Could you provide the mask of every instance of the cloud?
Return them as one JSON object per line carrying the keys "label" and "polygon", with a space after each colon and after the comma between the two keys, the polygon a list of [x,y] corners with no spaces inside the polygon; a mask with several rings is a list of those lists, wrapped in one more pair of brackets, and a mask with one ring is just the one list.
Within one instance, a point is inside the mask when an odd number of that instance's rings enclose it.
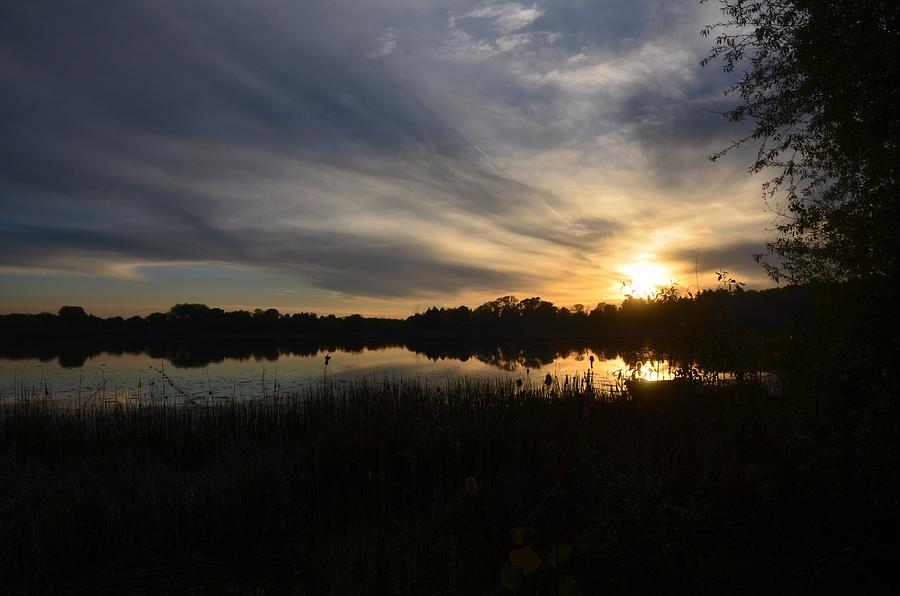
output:
{"label": "cloud", "polygon": [[559,38],[556,32],[544,30],[531,30],[531,26],[545,13],[536,3],[529,6],[516,2],[491,2],[472,10],[451,14],[448,20],[448,29],[447,44],[449,48],[449,56],[460,61],[485,61],[504,54],[512,54],[529,51],[542,45],[551,46]]}
{"label": "cloud", "polygon": [[754,254],[766,254],[764,242],[752,240],[739,240],[722,244],[703,247],[699,249],[675,251],[667,256],[671,260],[689,265],[692,270],[696,264],[697,269],[703,277],[702,286],[706,287],[712,284],[715,280],[712,274],[716,271],[727,271],[739,281],[748,283],[757,288],[766,285],[766,278],[760,266],[754,259]]}
{"label": "cloud", "polygon": [[[703,43],[696,36],[709,10],[653,1],[580,3],[451,0],[426,3],[398,0],[300,3],[289,0],[227,1],[136,0],[86,3],[62,0],[52,3],[19,3],[4,7],[0,27],[0,111],[5,115],[0,143],[0,265],[7,268],[133,275],[143,263],[214,263],[275,271],[344,295],[388,298],[524,291],[566,293],[571,270],[595,276],[597,256],[613,259],[620,248],[641,244],[648,228],[669,239],[699,230],[694,215],[677,213],[687,196],[709,205],[714,179],[722,195],[746,196],[747,186],[712,175],[704,158],[733,134],[711,110],[721,107],[721,78],[697,68]],[[745,216],[725,225],[729,234],[750,238],[755,221]]]}
{"label": "cloud", "polygon": [[387,56],[393,53],[398,48],[397,33],[393,29],[389,28],[376,40],[375,48],[374,46],[366,55],[370,58],[377,58]]}
{"label": "cloud", "polygon": [[482,7],[464,13],[454,21],[458,25],[463,19],[488,19],[501,34],[508,34],[522,29],[532,23],[542,15],[543,11],[535,3],[529,8],[519,2],[492,2]]}
{"label": "cloud", "polygon": [[[131,267],[120,267],[117,257],[135,259],[134,267],[157,260],[173,263],[193,263],[200,254],[207,263],[242,263],[302,275],[321,288],[350,296],[415,297],[475,290],[488,291],[497,287],[524,287],[532,276],[524,273],[495,270],[489,267],[455,262],[435,253],[429,246],[404,240],[392,240],[336,231],[303,230],[298,228],[233,230],[217,239],[210,234],[193,236],[177,231],[170,236],[153,238],[150,230],[127,230],[119,233],[58,226],[17,226],[0,236],[0,267],[30,267],[41,269],[61,265],[70,271],[81,273],[101,272],[114,277],[139,278],[139,273]],[[35,237],[46,239],[38,248],[30,240]]]}

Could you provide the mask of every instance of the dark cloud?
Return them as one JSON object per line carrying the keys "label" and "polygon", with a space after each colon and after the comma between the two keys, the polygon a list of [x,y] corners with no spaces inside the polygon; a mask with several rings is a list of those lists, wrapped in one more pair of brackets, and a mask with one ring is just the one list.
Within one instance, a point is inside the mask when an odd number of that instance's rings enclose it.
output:
{"label": "dark cloud", "polygon": [[434,252],[426,245],[339,232],[292,229],[245,229],[224,233],[193,235],[185,230],[173,230],[172,234],[160,238],[154,230],[132,229],[120,232],[74,228],[18,225],[8,229],[0,229],[0,265],[41,268],[52,267],[59,254],[80,256],[90,267],[105,258],[120,256],[181,262],[192,261],[199,253],[208,261],[253,265],[291,273],[299,273],[324,289],[355,296],[396,297],[415,297],[475,290],[488,291],[498,287],[526,287],[534,278],[525,273],[517,274],[494,270],[489,267],[456,263]]}
{"label": "dark cloud", "polygon": [[412,98],[376,64],[361,64],[352,47],[337,46],[332,38],[340,30],[340,10],[333,14],[314,9],[292,24],[291,39],[282,37],[288,30],[273,31],[260,16],[277,3],[261,2],[254,6],[225,2],[225,7],[245,7],[241,10],[219,10],[216,3],[141,2],[22,3],[4,18],[3,42],[10,73],[5,77],[3,106],[9,128],[3,142],[4,151],[24,156],[33,165],[25,171],[59,170],[68,183],[92,183],[91,172],[72,168],[67,161],[82,144],[122,145],[136,153],[145,148],[126,141],[124,135],[213,142],[286,149],[329,162],[363,151],[399,152],[428,143],[439,147],[442,155],[469,151],[440,117]]}
{"label": "dark cloud", "polygon": [[712,246],[699,249],[688,249],[676,251],[666,256],[674,261],[690,263],[696,263],[700,272],[720,271],[724,270],[729,272],[740,281],[760,282],[765,279],[761,267],[755,260],[754,255],[766,253],[764,241],[738,241],[717,246]]}
{"label": "dark cloud", "polygon": [[652,0],[625,2],[614,0],[550,0],[540,4],[544,10],[540,18],[532,25],[534,29],[555,31],[560,34],[559,44],[576,54],[584,48],[617,49],[650,39],[655,39],[681,29],[696,32],[694,7],[668,0]]}
{"label": "dark cloud", "polygon": [[281,270],[301,272],[323,288],[351,295],[387,297],[414,297],[474,290],[488,291],[498,287],[526,287],[533,277],[525,273],[515,274],[494,270],[488,266],[455,263],[433,252],[429,247],[408,242],[384,240],[338,232],[300,232],[292,230],[274,234],[266,233],[264,242],[256,245],[256,251],[252,257],[259,264],[272,264]]}
{"label": "dark cloud", "polygon": [[661,188],[695,188],[703,178],[703,172],[714,172],[721,177],[725,172],[738,180],[746,173],[748,161],[745,148],[738,151],[744,159],[724,159],[714,165],[709,162],[709,157],[727,147],[735,140],[741,137],[746,127],[738,126],[728,126],[721,114],[732,102],[700,100],[668,102],[650,92],[641,97],[636,97],[628,104],[629,119],[637,124],[633,137],[647,159],[647,172],[652,175]]}
{"label": "dark cloud", "polygon": [[[699,266],[706,270],[714,268],[733,266],[753,262],[753,255],[763,251],[763,243],[742,241],[711,248],[699,249]],[[689,260],[693,262],[697,257],[697,249],[677,251],[670,256],[679,260]]]}
{"label": "dark cloud", "polygon": [[[208,223],[222,200],[214,193],[187,190],[189,180],[233,175],[233,167],[254,170],[265,164],[229,159],[228,148],[260,147],[333,168],[347,175],[369,175],[440,194],[475,214],[503,214],[533,191],[498,174],[459,134],[386,72],[380,63],[362,60],[362,32],[348,30],[347,7],[306,6],[280,28],[271,16],[290,4],[269,2],[253,3],[99,2],[21,3],[4,11],[2,30],[5,82],[0,104],[7,124],[0,146],[3,159],[0,202],[16,221],[72,216],[89,225],[91,231],[56,228],[37,247],[27,247],[38,235],[25,224],[11,231],[17,245],[5,258],[23,264],[30,254],[52,259],[51,251],[107,251],[129,257],[242,260],[255,251],[255,235],[227,236]],[[138,242],[132,234],[114,231],[134,219],[169,240],[163,243]],[[182,156],[166,150],[181,141],[225,149],[223,154]],[[404,273],[418,270],[382,255]],[[453,269],[479,279],[477,267]],[[248,201],[265,203],[265,197],[247,196]],[[265,204],[257,213],[265,219]],[[419,250],[423,264],[428,252]]]}

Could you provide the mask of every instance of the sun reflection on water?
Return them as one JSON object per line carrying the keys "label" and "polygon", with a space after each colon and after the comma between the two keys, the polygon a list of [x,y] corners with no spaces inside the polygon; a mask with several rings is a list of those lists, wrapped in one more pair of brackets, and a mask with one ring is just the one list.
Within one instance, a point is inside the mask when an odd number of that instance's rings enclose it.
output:
{"label": "sun reflection on water", "polygon": [[655,361],[648,360],[636,363],[632,368],[632,378],[648,381],[654,381],[669,380],[673,378],[672,372],[668,363],[663,361]]}

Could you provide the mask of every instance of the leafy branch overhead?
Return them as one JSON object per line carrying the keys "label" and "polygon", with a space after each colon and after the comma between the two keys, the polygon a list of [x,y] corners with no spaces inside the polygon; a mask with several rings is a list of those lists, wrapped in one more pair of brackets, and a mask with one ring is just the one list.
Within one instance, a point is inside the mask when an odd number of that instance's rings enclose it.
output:
{"label": "leafy branch overhead", "polygon": [[714,161],[737,147],[749,144],[756,148],[756,156],[749,169],[752,173],[773,172],[763,189],[767,202],[779,217],[775,226],[778,237],[768,245],[768,255],[757,255],[774,279],[800,282],[887,277],[896,273],[900,248],[896,218],[900,194],[897,169],[900,159],[900,4],[893,0],[719,0],[724,19],[705,28],[700,34],[715,40],[702,66],[718,60],[726,72],[741,73],[725,93],[741,100],[724,115],[731,121],[752,123],[751,133],[710,157]]}

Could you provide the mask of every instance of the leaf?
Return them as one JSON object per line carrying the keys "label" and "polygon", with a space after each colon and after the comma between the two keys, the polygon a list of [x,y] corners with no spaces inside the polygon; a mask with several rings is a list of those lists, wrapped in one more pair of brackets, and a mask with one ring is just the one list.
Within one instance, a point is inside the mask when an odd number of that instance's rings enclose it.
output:
{"label": "leaf", "polygon": [[550,550],[547,556],[547,561],[550,566],[555,567],[560,567],[564,565],[571,553],[571,547],[568,545],[554,545]]}
{"label": "leaf", "polygon": [[503,587],[509,590],[517,590],[521,584],[523,577],[523,573],[522,568],[508,563],[504,565],[501,571],[500,576]]}
{"label": "leaf", "polygon": [[510,562],[514,565],[520,567],[526,575],[532,573],[540,567],[543,563],[540,557],[528,546],[524,546],[510,552]]}
{"label": "leaf", "polygon": [[512,542],[517,545],[521,545],[525,544],[528,528],[520,526],[511,529],[510,531]]}

